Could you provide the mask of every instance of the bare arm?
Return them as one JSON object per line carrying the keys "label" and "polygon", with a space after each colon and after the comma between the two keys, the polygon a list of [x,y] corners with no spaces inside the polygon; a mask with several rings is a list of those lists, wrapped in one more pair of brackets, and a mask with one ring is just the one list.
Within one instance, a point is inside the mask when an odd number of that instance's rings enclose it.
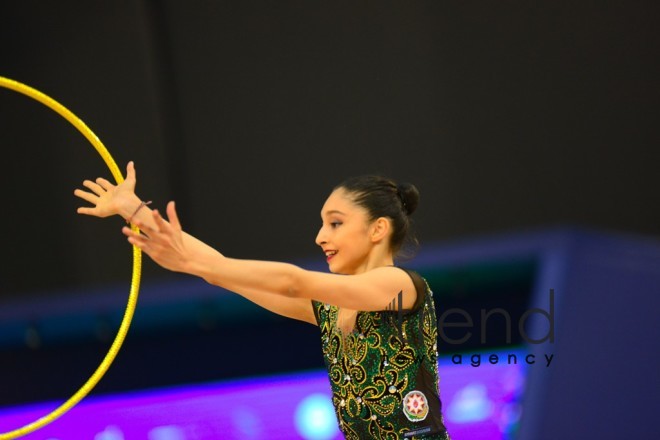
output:
{"label": "bare arm", "polygon": [[[119,215],[126,220],[130,219],[135,224],[140,224],[142,228],[153,228],[157,227],[152,210],[145,206],[140,207],[142,202],[139,197],[135,194],[136,176],[134,165],[131,161],[127,167],[127,175],[125,181],[117,186],[105,179],[99,178],[94,182],[87,180],[82,184],[90,191],[75,189],[74,194],[84,200],[95,205],[91,207],[79,207],[77,213],[99,217],[106,217],[114,215]],[[314,313],[310,299],[300,298],[282,298],[255,287],[243,289],[237,293],[256,304],[270,311],[286,317],[316,324]],[[205,259],[212,259],[222,256],[219,252],[189,234],[182,231],[181,235],[182,245],[196,255],[201,256]]]}
{"label": "bare arm", "polygon": [[235,259],[227,257],[205,245],[189,245],[190,241],[181,229],[174,203],[170,202],[167,208],[169,223],[164,220],[157,211],[151,211],[152,218],[148,225],[138,220],[137,224],[147,235],[137,234],[127,227],[122,230],[130,242],[145,251],[152,259],[165,268],[198,276],[209,282],[240,294],[258,292],[285,300],[316,300],[354,310],[386,310],[401,292],[403,309],[411,309],[417,296],[412,281],[406,273],[393,267],[380,267],[358,275],[340,275],[309,271],[287,263]]}

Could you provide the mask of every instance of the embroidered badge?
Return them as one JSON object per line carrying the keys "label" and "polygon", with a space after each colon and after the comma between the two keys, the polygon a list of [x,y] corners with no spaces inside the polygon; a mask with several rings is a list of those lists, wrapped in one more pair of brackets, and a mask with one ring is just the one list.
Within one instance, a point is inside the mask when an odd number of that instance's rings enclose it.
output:
{"label": "embroidered badge", "polygon": [[418,422],[424,420],[428,414],[429,410],[427,398],[421,391],[413,390],[406,394],[403,400],[402,407],[404,413],[408,419],[413,422]]}

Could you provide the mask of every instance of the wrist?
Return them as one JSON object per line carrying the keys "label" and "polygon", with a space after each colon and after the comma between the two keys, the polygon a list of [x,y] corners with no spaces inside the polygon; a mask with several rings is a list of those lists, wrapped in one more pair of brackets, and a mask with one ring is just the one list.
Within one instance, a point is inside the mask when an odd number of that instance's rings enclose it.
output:
{"label": "wrist", "polygon": [[207,283],[215,285],[221,285],[221,277],[219,273],[226,262],[228,258],[218,252],[210,248],[198,253],[195,257],[188,259],[186,273],[204,279]]}
{"label": "wrist", "polygon": [[126,223],[129,224],[133,223],[133,219],[137,217],[139,211],[146,206],[150,205],[153,201],[147,201],[149,202],[142,201],[138,206],[130,217],[126,219]]}
{"label": "wrist", "polygon": [[118,214],[126,220],[129,220],[134,214],[138,208],[142,205],[142,201],[135,195],[133,195],[120,203],[118,209]]}

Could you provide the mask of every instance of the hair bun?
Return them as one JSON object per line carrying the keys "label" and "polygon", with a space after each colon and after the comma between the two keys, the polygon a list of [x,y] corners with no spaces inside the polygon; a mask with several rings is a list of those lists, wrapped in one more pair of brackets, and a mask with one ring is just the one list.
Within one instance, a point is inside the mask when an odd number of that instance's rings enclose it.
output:
{"label": "hair bun", "polygon": [[403,206],[404,212],[408,215],[412,215],[415,211],[419,203],[419,192],[415,186],[409,183],[401,183],[397,185],[397,190],[398,194],[401,199]]}

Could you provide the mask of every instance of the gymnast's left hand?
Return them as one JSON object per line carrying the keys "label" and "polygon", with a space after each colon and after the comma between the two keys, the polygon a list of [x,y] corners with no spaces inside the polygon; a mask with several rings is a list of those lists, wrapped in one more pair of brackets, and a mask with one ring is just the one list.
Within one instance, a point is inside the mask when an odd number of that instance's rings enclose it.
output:
{"label": "gymnast's left hand", "polygon": [[166,208],[169,224],[156,209],[152,211],[153,221],[148,225],[138,221],[134,224],[143,232],[137,232],[128,227],[123,227],[122,231],[128,238],[129,242],[147,254],[158,264],[166,269],[178,272],[189,272],[194,257],[185,244],[182,228],[173,201],[170,201]]}

